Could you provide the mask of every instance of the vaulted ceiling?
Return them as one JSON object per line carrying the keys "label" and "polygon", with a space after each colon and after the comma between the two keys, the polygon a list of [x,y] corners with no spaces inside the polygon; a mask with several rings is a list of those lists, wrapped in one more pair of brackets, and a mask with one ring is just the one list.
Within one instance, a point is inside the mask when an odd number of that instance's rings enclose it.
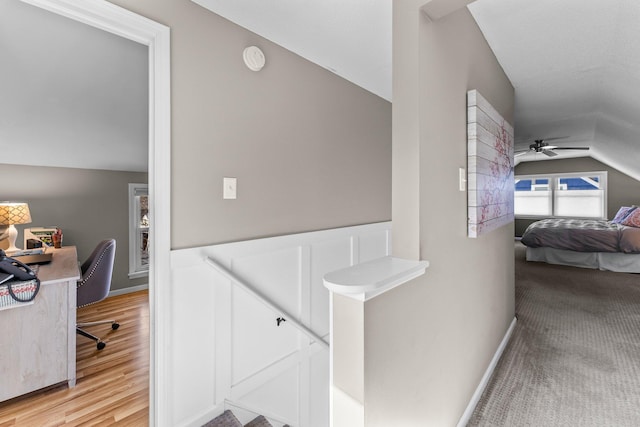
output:
{"label": "vaulted ceiling", "polygon": [[391,25],[392,1],[386,0],[191,0],[207,9],[287,49],[312,62],[319,65],[385,99],[391,100],[391,77],[392,59],[391,55],[392,29]]}
{"label": "vaulted ceiling", "polygon": [[[560,147],[589,146],[589,152],[571,152],[572,155],[587,154],[640,180],[640,47],[637,43],[640,38],[640,3],[635,0],[595,1],[573,0],[476,0],[469,8],[516,91],[516,150],[527,149],[534,139],[568,137],[551,143]],[[547,159],[545,155],[532,153],[517,158],[521,161]]]}
{"label": "vaulted ceiling", "polygon": [[[477,0],[468,7],[516,90],[515,123],[517,150],[527,149],[534,138],[567,137],[552,143],[560,147],[589,146],[589,152],[565,152],[556,158],[574,155],[589,155],[640,180],[640,48],[636,43],[640,38],[640,3],[636,0]],[[146,126],[144,122],[146,96],[121,79],[116,88],[108,88],[107,79],[124,75],[146,77],[145,48],[123,39],[74,23],[82,36],[68,32],[64,19],[16,0],[3,0],[0,4],[0,55],[8,59],[0,69],[0,83],[3,95],[0,105],[0,146],[5,153],[16,153],[9,147],[21,144],[22,158],[49,158],[59,152],[55,147],[70,143],[69,135],[81,133],[81,141],[94,142],[103,152],[99,155],[82,145],[69,148],[83,156],[86,166],[135,146],[126,135],[91,131],[87,125],[105,123],[119,132],[128,129],[145,140]],[[391,0],[192,0],[202,6],[288,49],[385,99],[391,100]],[[79,104],[92,80],[105,79],[97,86],[104,88],[91,96],[104,102],[102,107]],[[140,170],[146,160],[146,147],[144,143],[124,157],[142,159],[138,163],[121,168]],[[96,62],[83,72],[71,59],[79,56]],[[58,48],[65,39],[81,55],[70,56]],[[546,156],[534,153],[518,157],[518,161],[547,160]],[[136,101],[124,102],[115,98],[116,94],[135,94]],[[75,105],[63,107],[62,95],[76,99]],[[55,72],[35,73],[48,67],[48,60]],[[35,148],[27,151],[27,135]],[[16,131],[20,126],[30,129],[28,133]],[[46,124],[36,133],[35,123]],[[102,163],[99,168],[121,167]],[[74,124],[57,129],[59,123]],[[112,127],[120,119],[129,121]],[[111,144],[122,144],[119,150]]]}
{"label": "vaulted ceiling", "polygon": [[148,47],[17,0],[0,0],[0,7],[0,109],[0,163],[146,172],[148,147]]}
{"label": "vaulted ceiling", "polygon": [[[469,8],[516,91],[515,118],[516,150],[526,150],[535,138],[567,137],[552,142],[559,147],[587,146],[589,151],[558,151],[558,158],[589,155],[640,180],[640,48],[635,45],[640,38],[640,3],[636,0],[475,0]],[[391,100],[391,0],[308,1],[292,0],[192,0],[212,11],[328,69],[382,97]],[[518,161],[548,160],[546,155],[532,153],[518,157]]]}

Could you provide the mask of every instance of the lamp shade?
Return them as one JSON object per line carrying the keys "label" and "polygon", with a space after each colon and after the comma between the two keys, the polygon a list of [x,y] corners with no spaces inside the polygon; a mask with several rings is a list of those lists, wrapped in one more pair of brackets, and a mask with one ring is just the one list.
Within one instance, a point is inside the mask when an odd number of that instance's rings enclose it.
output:
{"label": "lamp shade", "polygon": [[26,224],[32,221],[28,205],[27,203],[17,202],[0,202],[0,225]]}

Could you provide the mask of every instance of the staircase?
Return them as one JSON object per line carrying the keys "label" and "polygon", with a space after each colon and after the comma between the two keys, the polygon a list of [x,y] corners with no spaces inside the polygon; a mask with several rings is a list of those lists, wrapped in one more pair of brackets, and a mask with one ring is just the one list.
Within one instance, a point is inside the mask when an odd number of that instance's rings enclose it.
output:
{"label": "staircase", "polygon": [[225,410],[221,415],[210,421],[201,427],[273,427],[272,425],[264,416],[260,415],[255,418],[248,423],[243,425],[230,410]]}

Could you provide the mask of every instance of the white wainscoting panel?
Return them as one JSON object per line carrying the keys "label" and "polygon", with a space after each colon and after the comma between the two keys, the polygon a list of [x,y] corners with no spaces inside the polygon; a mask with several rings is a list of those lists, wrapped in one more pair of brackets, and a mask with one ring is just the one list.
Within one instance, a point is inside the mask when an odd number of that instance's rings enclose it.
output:
{"label": "white wainscoting panel", "polygon": [[[227,400],[296,427],[326,427],[329,423],[329,352],[300,332],[289,321],[277,322],[278,317],[293,317],[329,342],[329,293],[323,285],[322,278],[326,273],[391,253],[391,222],[387,222],[263,239],[172,251],[172,309],[171,378],[172,426],[200,426],[220,413]],[[281,308],[282,312],[277,313],[243,289],[233,284],[204,261],[208,257],[212,258]]]}
{"label": "white wainscoting panel", "polygon": [[312,329],[322,336],[328,335],[330,331],[329,324],[329,293],[323,285],[323,276],[328,272],[351,265],[352,248],[353,246],[350,238],[344,238],[320,242],[314,245],[310,254],[311,284],[311,300],[314,302],[310,309],[310,320]]}
{"label": "white wainscoting panel", "polygon": [[169,361],[172,378],[168,381],[170,394],[168,401],[174,404],[173,419],[169,424],[175,426],[182,425],[185,420],[207,410],[217,399],[214,386],[216,365],[212,363],[215,359],[215,347],[216,339],[214,327],[216,314],[213,309],[215,290],[212,286],[210,268],[201,261],[191,265],[172,269],[171,286],[171,317],[175,320],[172,324],[170,350],[171,357]]}

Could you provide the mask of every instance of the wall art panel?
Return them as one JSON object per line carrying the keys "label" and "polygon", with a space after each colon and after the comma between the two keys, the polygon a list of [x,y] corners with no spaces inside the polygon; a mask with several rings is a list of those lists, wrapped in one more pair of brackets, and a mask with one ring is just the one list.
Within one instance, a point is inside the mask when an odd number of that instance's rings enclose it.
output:
{"label": "wall art panel", "polygon": [[468,236],[474,238],[514,221],[514,133],[513,128],[477,90],[471,90],[467,92],[468,152]]}

